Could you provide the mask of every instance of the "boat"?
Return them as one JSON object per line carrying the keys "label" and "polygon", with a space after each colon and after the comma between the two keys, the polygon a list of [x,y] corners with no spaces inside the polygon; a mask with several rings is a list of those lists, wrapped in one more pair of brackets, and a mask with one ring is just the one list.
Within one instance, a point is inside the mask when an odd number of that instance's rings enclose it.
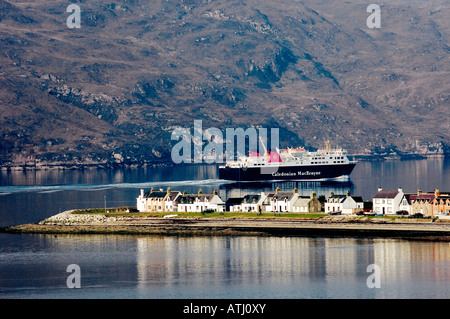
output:
{"label": "boat", "polygon": [[241,157],[237,160],[229,161],[224,165],[219,166],[219,178],[225,180],[240,181],[267,181],[300,180],[348,180],[357,162],[349,160],[346,149],[331,149],[329,142],[327,140],[325,148],[319,149],[313,152],[308,151],[303,147],[279,149],[268,151],[261,139],[264,150],[264,154],[262,155],[254,151],[249,151],[249,155]]}

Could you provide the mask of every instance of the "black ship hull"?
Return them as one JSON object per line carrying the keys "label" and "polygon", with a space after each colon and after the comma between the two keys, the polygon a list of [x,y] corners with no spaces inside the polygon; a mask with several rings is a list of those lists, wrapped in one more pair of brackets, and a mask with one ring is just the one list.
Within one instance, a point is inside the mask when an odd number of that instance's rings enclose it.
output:
{"label": "black ship hull", "polygon": [[243,181],[259,181],[282,180],[318,180],[335,179],[344,176],[350,175],[356,164],[354,163],[347,164],[325,165],[292,166],[266,167],[219,167],[219,178],[224,180]]}

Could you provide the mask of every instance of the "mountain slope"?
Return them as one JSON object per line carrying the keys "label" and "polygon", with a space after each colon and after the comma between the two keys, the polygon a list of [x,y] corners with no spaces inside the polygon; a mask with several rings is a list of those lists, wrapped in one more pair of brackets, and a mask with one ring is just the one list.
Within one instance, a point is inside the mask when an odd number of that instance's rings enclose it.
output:
{"label": "mountain slope", "polygon": [[314,1],[167,1],[81,2],[81,29],[69,29],[66,25],[68,3],[64,1],[0,1],[0,160],[2,164],[47,163],[98,163],[121,162],[138,163],[170,160],[171,132],[178,126],[193,128],[194,120],[203,120],[203,128],[216,127],[220,129],[256,126],[281,128],[281,146],[304,144],[309,147],[320,147],[326,139],[355,153],[391,151],[414,152],[442,147],[448,151],[449,129],[448,116],[450,84],[449,78],[449,9],[444,0],[433,1],[433,5],[419,5],[407,0],[393,1],[381,7],[382,26],[379,30],[366,27],[366,6],[355,1],[318,2]]}

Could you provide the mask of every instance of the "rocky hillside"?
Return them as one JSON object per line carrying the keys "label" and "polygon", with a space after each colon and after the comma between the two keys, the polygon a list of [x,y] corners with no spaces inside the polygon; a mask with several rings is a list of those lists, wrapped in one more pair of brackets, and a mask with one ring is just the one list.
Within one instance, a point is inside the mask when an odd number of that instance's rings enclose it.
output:
{"label": "rocky hillside", "polygon": [[153,163],[169,160],[172,146],[171,133],[178,126],[193,128],[194,120],[203,120],[203,128],[216,127],[220,129],[256,126],[280,128],[282,146],[301,144],[313,148],[322,146],[325,140],[348,149],[351,153],[417,153],[442,149],[449,152],[450,126],[448,119],[450,84],[450,9],[446,0],[433,0],[430,4],[412,0],[394,0],[381,6],[381,29],[367,28],[367,5],[356,1],[180,0],[76,1],[81,9],[81,29],[66,26],[68,1],[26,1],[0,0],[0,165],[42,164]]}

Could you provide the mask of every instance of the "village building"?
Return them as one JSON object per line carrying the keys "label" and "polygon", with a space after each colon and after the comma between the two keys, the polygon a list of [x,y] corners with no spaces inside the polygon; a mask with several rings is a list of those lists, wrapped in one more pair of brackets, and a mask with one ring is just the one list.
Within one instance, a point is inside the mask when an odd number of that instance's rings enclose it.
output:
{"label": "village building", "polygon": [[231,197],[227,199],[225,203],[225,210],[228,212],[241,212],[242,210],[242,202],[244,201],[244,197]]}
{"label": "village building", "polygon": [[442,193],[438,190],[440,189],[435,189],[435,197],[432,202],[432,212],[433,216],[436,216],[437,214],[444,213],[450,214],[450,193]]}
{"label": "village building", "polygon": [[433,211],[433,201],[436,197],[436,193],[424,193],[419,189],[417,192],[417,194],[413,194],[409,195],[410,209],[410,215],[420,213],[424,215],[425,216],[434,216]]}
{"label": "village building", "polygon": [[144,193],[143,189],[140,190],[140,194],[137,200],[137,210],[140,212],[171,212],[176,210],[175,202],[177,197],[181,195],[181,193],[177,191],[171,191],[169,187],[166,191],[160,190],[156,192],[153,188],[149,191]]}
{"label": "village building", "polygon": [[218,196],[216,191],[213,192],[213,194],[203,194],[200,189],[197,194],[186,194],[185,192],[180,196],[177,199],[178,212],[203,212],[208,209],[218,212],[224,211],[225,207],[225,202]]}
{"label": "village building", "polygon": [[400,203],[404,196],[402,188],[398,188],[397,190],[383,190],[382,188],[378,188],[378,192],[373,198],[373,211],[378,214],[389,215],[395,215],[400,208]]}
{"label": "village building", "polygon": [[364,202],[361,196],[352,196],[348,190],[346,195],[336,195],[331,191],[330,196],[325,203],[325,212],[328,213],[337,212],[341,212],[341,214],[351,215],[364,210]]}
{"label": "village building", "polygon": [[273,207],[272,204],[273,197],[275,196],[275,192],[270,192],[268,193],[264,193],[264,197],[262,200],[262,211],[265,212],[273,212],[272,207]]}
{"label": "village building", "polygon": [[179,191],[171,191],[170,188],[168,188],[166,194],[167,192],[166,196],[163,201],[164,203],[164,211],[167,212],[175,212],[178,210],[177,203],[177,198],[183,194]]}
{"label": "village building", "polygon": [[405,212],[406,212],[409,214],[411,214],[412,209],[411,205],[411,201],[410,197],[414,194],[406,194],[406,192],[403,196],[403,198],[401,199],[398,211]]}
{"label": "village building", "polygon": [[292,211],[293,205],[298,198],[299,196],[298,192],[296,188],[292,191],[280,191],[278,187],[275,193],[271,198],[270,204],[268,208],[268,211],[273,212],[288,212]]}
{"label": "village building", "polygon": [[320,202],[317,198],[315,192],[312,192],[310,197],[306,196],[299,196],[298,198],[293,205],[292,210],[292,212],[301,213],[314,213],[321,212],[321,210],[322,206]]}
{"label": "village building", "polygon": [[264,193],[260,194],[249,194],[244,196],[242,201],[241,204],[241,211],[246,212],[259,212],[262,204]]}

